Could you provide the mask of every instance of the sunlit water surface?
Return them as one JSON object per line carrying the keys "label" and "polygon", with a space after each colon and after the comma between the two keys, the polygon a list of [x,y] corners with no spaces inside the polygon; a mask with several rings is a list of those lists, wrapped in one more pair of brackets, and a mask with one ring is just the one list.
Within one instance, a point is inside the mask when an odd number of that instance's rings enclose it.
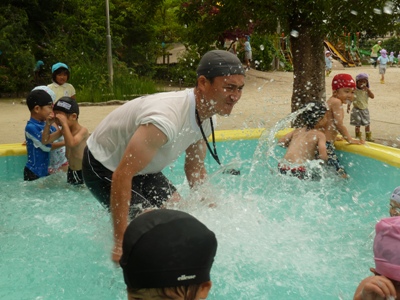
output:
{"label": "sunlit water surface", "polygon": [[[216,233],[219,245],[212,273],[213,286],[209,299],[351,299],[358,282],[368,274],[368,269],[373,263],[371,247],[375,222],[382,217],[387,217],[390,192],[398,185],[398,169],[374,160],[346,153],[341,158],[351,177],[348,181],[326,173],[320,182],[306,181],[278,175],[276,169],[277,162],[285,150],[254,141],[217,143],[219,155],[228,166],[241,168],[241,176],[223,174],[211,157],[206,158],[211,180],[197,192],[190,193],[182,171],[182,158],[164,172],[176,185],[185,199],[175,208],[192,213]],[[1,157],[0,162],[3,167],[0,189],[0,299],[127,299],[121,270],[111,263],[110,254],[112,243],[110,216],[85,188],[76,188],[68,185],[64,174],[58,174],[32,182],[22,182],[23,157]],[[217,204],[210,209],[210,203]]]}

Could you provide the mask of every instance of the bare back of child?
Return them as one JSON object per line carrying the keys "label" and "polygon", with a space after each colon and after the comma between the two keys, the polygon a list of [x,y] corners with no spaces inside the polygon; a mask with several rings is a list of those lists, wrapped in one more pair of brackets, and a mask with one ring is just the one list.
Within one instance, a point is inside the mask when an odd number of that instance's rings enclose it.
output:
{"label": "bare back of child", "polygon": [[281,138],[278,142],[282,146],[287,147],[287,151],[278,167],[280,173],[298,177],[298,178],[303,179],[310,177],[305,165],[310,161],[317,159],[325,161],[328,159],[326,148],[326,138],[323,131],[326,123],[326,106],[321,102],[313,102],[306,105],[304,112],[300,116],[304,124],[304,127],[298,128]]}

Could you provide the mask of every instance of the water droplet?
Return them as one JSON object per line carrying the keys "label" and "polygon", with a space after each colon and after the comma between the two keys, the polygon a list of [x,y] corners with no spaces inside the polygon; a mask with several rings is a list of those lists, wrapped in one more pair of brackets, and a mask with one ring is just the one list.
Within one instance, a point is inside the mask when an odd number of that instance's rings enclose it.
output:
{"label": "water droplet", "polygon": [[374,7],[373,12],[376,14],[380,14],[378,15],[382,14],[382,13],[381,9],[375,8]]}
{"label": "water droplet", "polygon": [[358,12],[354,10],[351,10],[350,13],[354,15],[358,15]]}
{"label": "water droplet", "polygon": [[290,33],[290,35],[296,38],[299,36],[299,32],[295,30],[292,30]]}
{"label": "water droplet", "polygon": [[262,51],[266,48],[263,47],[265,46],[261,44],[260,46],[260,50]]}

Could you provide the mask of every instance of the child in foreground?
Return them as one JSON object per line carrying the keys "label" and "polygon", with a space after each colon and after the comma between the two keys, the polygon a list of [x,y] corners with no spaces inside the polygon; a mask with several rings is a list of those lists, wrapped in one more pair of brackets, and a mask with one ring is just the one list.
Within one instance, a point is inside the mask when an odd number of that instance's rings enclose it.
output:
{"label": "child in foreground", "polygon": [[[368,98],[374,99],[374,95],[369,88],[368,74],[364,73],[361,73],[356,76],[356,85],[357,87],[354,93],[355,95],[354,101],[352,102],[353,106],[350,117],[350,124],[355,126],[355,135],[360,141],[362,138],[362,134],[360,128],[361,126],[365,126],[365,132],[367,141],[373,142],[372,135],[370,127],[370,116],[368,106]],[[351,101],[347,107],[347,113],[349,113],[351,105]]]}
{"label": "child in foreground", "polygon": [[304,112],[300,115],[304,124],[304,127],[296,129],[286,135],[279,140],[278,143],[283,146],[288,147],[285,155],[282,160],[278,165],[278,169],[281,174],[286,174],[297,177],[300,179],[312,178],[313,177],[307,169],[305,165],[308,161],[316,159],[316,157],[326,162],[328,158],[326,148],[326,138],[324,132],[324,127],[327,121],[326,112],[326,106],[321,102],[311,102],[307,104]]}
{"label": "child in foreground", "polygon": [[366,278],[362,280],[357,288],[353,300],[379,300],[400,299],[400,253],[399,249],[400,241],[400,217],[391,217],[389,218],[384,218],[377,223],[375,229],[376,233],[373,248],[375,264],[375,268],[370,268],[370,270],[374,275]]}
{"label": "child in foreground", "polygon": [[400,216],[400,186],[393,191],[393,192],[390,198],[390,208],[389,212],[391,217],[398,216]]}
{"label": "child in foreground", "polygon": [[[63,144],[53,145],[49,142],[43,142],[42,138],[43,130],[46,124],[46,120],[53,117],[53,110],[52,112],[53,101],[51,95],[52,91],[49,92],[37,87],[28,94],[26,101],[31,116],[25,128],[25,135],[28,159],[24,169],[24,181],[30,181],[35,180],[49,175],[50,151],[56,147],[64,146]],[[49,127],[48,129],[50,133],[56,133],[57,129],[54,127]],[[56,135],[61,136],[60,131]]]}
{"label": "child in foreground", "polygon": [[343,122],[344,116],[344,112],[343,105],[353,100],[356,86],[354,79],[348,74],[337,74],[332,81],[332,86],[333,94],[327,101],[328,110],[327,115],[327,121],[325,127],[326,144],[328,155],[328,165],[334,167],[339,176],[346,178],[348,177],[343,167],[340,163],[335,152],[334,142],[335,142],[339,133],[340,133],[347,142],[351,144],[364,144],[365,142],[361,140],[357,140],[352,138],[349,133]]}
{"label": "child in foreground", "polygon": [[[78,120],[79,114],[79,107],[76,101],[69,97],[62,97],[54,104],[53,110],[55,117],[54,121],[61,127],[61,132],[65,141],[66,151],[66,155],[69,164],[67,178],[67,182],[74,185],[83,184],[82,167],[83,152],[86,145],[86,141],[89,136],[89,133],[87,129],[79,124]],[[46,126],[43,134],[45,137],[49,137],[49,126],[46,122]]]}
{"label": "child in foreground", "polygon": [[125,232],[123,242],[123,252],[120,262],[123,272],[125,282],[127,287],[128,299],[153,299],[198,300],[207,298],[212,285],[210,278],[210,272],[217,249],[217,241],[214,233],[194,217],[184,212],[165,209],[159,209],[141,214],[130,223]]}

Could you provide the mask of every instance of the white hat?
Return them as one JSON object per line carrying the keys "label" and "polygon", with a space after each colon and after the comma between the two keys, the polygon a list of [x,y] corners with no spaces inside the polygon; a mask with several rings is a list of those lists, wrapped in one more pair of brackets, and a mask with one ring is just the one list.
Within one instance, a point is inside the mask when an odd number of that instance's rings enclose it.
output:
{"label": "white hat", "polygon": [[400,203],[400,186],[396,188],[393,192],[391,196],[390,200],[396,201],[396,202]]}

